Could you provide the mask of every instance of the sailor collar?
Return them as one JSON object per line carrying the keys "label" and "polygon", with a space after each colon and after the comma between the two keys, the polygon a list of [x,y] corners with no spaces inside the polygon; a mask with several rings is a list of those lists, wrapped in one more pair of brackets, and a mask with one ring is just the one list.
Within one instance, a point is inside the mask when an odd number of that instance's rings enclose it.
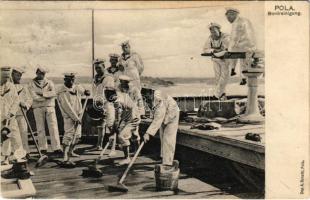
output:
{"label": "sailor collar", "polygon": [[3,97],[8,93],[9,93],[11,89],[10,86],[10,82],[6,82],[5,84],[1,86],[2,88],[1,89],[3,88],[3,92],[1,91],[2,93],[1,92],[1,97]]}
{"label": "sailor collar", "polygon": [[99,76],[100,75],[95,75],[95,79],[94,83],[97,84],[99,84],[103,82],[103,80],[106,76],[105,75]]}
{"label": "sailor collar", "polygon": [[122,53],[122,59],[126,61],[127,60],[130,58],[131,58],[131,56],[135,53],[133,52],[128,53],[130,54],[126,54]]}
{"label": "sailor collar", "polygon": [[35,78],[34,77],[33,82],[35,85],[37,87],[41,89],[45,88],[48,84],[48,81],[45,79],[44,79],[40,81]]}
{"label": "sailor collar", "polygon": [[77,90],[75,85],[73,85],[72,88],[69,88],[65,86],[64,87],[65,92],[67,92],[72,95],[76,95],[75,96],[77,95]]}

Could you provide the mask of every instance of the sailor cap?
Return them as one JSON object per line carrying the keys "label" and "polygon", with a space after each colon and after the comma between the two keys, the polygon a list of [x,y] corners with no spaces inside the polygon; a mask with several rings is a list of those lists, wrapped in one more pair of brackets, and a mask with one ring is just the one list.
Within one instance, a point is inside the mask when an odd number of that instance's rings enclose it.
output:
{"label": "sailor cap", "polygon": [[2,68],[1,66],[1,75],[4,76],[9,77],[11,74],[11,67],[7,66],[3,66]]}
{"label": "sailor cap", "polygon": [[63,77],[68,78],[74,78],[76,74],[75,72],[67,72],[62,74],[65,76]]}
{"label": "sailor cap", "polygon": [[18,72],[22,74],[26,72],[25,71],[24,68],[26,67],[13,67],[13,71],[14,71]]}
{"label": "sailor cap", "polygon": [[112,53],[108,55],[110,56],[108,57],[113,58],[117,58],[117,60],[120,56],[121,55],[114,53]]}
{"label": "sailor cap", "polygon": [[125,75],[120,75],[119,78],[120,81],[128,81],[128,82],[132,80],[129,76]]}
{"label": "sailor cap", "polygon": [[235,13],[240,13],[240,11],[238,9],[229,7],[230,8],[226,8],[226,13],[228,13],[230,11],[237,12]]}
{"label": "sailor cap", "polygon": [[104,61],[106,60],[102,58],[98,58],[94,60],[93,63],[94,64],[98,64],[106,62]]}
{"label": "sailor cap", "polygon": [[208,26],[209,30],[211,27],[216,27],[220,29],[222,27],[217,23],[211,22]]}
{"label": "sailor cap", "polygon": [[39,71],[43,73],[48,73],[49,71],[47,68],[39,65],[37,67],[37,71]]}
{"label": "sailor cap", "polygon": [[123,42],[120,44],[120,46],[124,46],[129,45],[129,40],[127,40]]}

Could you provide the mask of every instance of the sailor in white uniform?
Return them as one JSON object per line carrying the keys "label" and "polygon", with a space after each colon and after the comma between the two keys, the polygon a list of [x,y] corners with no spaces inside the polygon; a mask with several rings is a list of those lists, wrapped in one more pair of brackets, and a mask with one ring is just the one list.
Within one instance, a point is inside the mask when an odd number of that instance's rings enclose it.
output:
{"label": "sailor in white uniform", "polygon": [[229,35],[220,31],[221,26],[219,24],[215,23],[210,23],[209,27],[211,34],[208,39],[209,40],[205,43],[204,50],[203,48],[204,53],[212,53],[215,55],[213,58],[212,56],[213,65],[215,76],[215,91],[214,95],[217,99],[224,100],[226,99],[226,95],[225,90],[229,77],[229,66],[230,62],[229,60],[218,57],[216,57],[216,55],[223,55],[227,50],[229,42]]}
{"label": "sailor in white uniform", "polygon": [[20,103],[19,108],[16,114],[16,118],[21,136],[23,147],[26,152],[27,153],[26,158],[30,158],[30,151],[28,141],[28,127],[24,116],[21,109],[23,109],[25,113],[29,110],[32,105],[32,98],[28,88],[24,85],[20,84],[20,81],[22,77],[22,74],[25,72],[24,69],[18,67],[14,67],[12,73],[12,79],[14,84],[16,88]]}
{"label": "sailor in white uniform", "polygon": [[174,158],[176,143],[176,139],[179,121],[179,108],[176,101],[172,97],[165,94],[158,90],[156,90],[154,94],[155,104],[154,118],[151,124],[148,128],[144,137],[144,141],[148,143],[150,136],[154,136],[160,129],[161,150],[162,164],[169,166],[172,166]]}
{"label": "sailor in white uniform", "polygon": [[[234,8],[226,8],[226,17],[228,21],[232,24],[232,27],[230,37],[230,41],[228,47],[228,51],[233,52],[245,52],[249,55],[255,52],[256,48],[256,41],[253,27],[251,22],[247,19],[239,16],[239,10]],[[242,79],[240,85],[245,85],[246,83],[246,78],[242,75],[242,71],[246,70],[248,67],[248,63],[247,65],[246,59],[240,59],[240,72]],[[232,76],[235,72],[235,70],[233,66],[232,71]]]}
{"label": "sailor in white uniform", "polygon": [[9,138],[2,142],[2,149],[1,153],[4,158],[2,164],[9,164],[9,157],[13,154],[18,151],[24,151],[18,125],[16,119],[16,114],[19,108],[19,103],[20,105],[19,99],[16,88],[12,82],[10,81],[11,77],[11,67],[2,67],[1,70],[0,99],[1,119],[1,128],[5,127],[9,128],[11,132],[7,135]]}
{"label": "sailor in white uniform", "polygon": [[[90,91],[85,89],[80,85],[75,84],[75,73],[69,72],[64,74],[64,85],[59,89],[58,94],[58,100],[60,104],[60,110],[61,110],[64,122],[64,135],[62,143],[64,147],[64,162],[67,162],[69,160],[69,156],[78,157],[79,155],[74,152],[75,147],[81,137],[81,126],[77,125],[82,123],[80,119],[82,112],[82,104],[81,100],[83,95],[90,96]],[[73,142],[74,135],[76,135],[75,139]]]}
{"label": "sailor in white uniform", "polygon": [[39,147],[44,155],[47,151],[48,147],[46,134],[45,131],[45,120],[47,123],[51,141],[51,147],[54,155],[60,158],[63,154],[61,148],[59,135],[58,124],[56,116],[55,106],[56,94],[56,90],[53,82],[45,77],[45,76],[48,71],[47,69],[42,67],[38,67],[36,71],[36,77],[30,82],[29,86],[29,90],[33,100],[32,106],[36,123],[36,126],[38,134],[38,139]]}

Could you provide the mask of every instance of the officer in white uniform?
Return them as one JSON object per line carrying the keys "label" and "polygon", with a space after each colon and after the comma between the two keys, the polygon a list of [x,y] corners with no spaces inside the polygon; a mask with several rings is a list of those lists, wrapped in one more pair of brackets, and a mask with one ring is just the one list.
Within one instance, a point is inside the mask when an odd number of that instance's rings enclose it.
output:
{"label": "officer in white uniform", "polygon": [[[81,126],[77,126],[81,123],[80,117],[82,113],[82,96],[86,95],[89,96],[91,91],[85,89],[80,85],[75,84],[75,73],[69,72],[64,74],[64,84],[59,90],[58,95],[58,99],[64,122],[64,131],[65,131],[62,143],[64,148],[64,162],[67,162],[69,160],[69,156],[78,157],[79,155],[74,152],[75,147],[81,137]],[[76,135],[75,141],[73,141],[74,135]]]}
{"label": "officer in white uniform", "polygon": [[[228,47],[228,51],[235,52],[245,52],[249,55],[251,55],[256,49],[256,43],[254,31],[253,27],[250,21],[247,19],[239,16],[239,10],[234,8],[226,8],[226,17],[228,21],[232,24],[232,28],[230,38],[230,42]],[[240,64],[242,80],[240,84],[241,85],[245,85],[246,83],[246,78],[242,75],[242,71],[246,70],[247,66],[248,67],[245,59],[240,59]],[[233,76],[235,70],[236,69],[232,68],[232,74]]]}
{"label": "officer in white uniform", "polygon": [[215,86],[216,84],[214,96],[218,99],[223,100],[227,99],[226,98],[225,90],[229,77],[229,66],[230,62],[229,60],[218,57],[215,56],[219,55],[223,55],[227,50],[229,42],[229,35],[220,31],[221,26],[219,24],[215,23],[210,23],[209,27],[211,34],[208,39],[209,40],[205,43],[204,50],[203,48],[204,53],[213,53],[214,57],[212,58],[214,71],[215,75]]}
{"label": "officer in white uniform", "polygon": [[38,134],[38,140],[39,146],[43,154],[47,152],[48,147],[47,143],[47,139],[45,131],[45,119],[47,122],[48,128],[51,140],[51,147],[54,155],[59,157],[63,155],[61,148],[57,121],[55,109],[55,105],[56,93],[54,83],[50,80],[45,77],[48,70],[42,67],[38,67],[36,71],[36,77],[30,82],[29,86],[29,90],[33,100],[32,106],[36,123],[37,130]]}
{"label": "officer in white uniform", "polygon": [[120,58],[119,57],[119,61],[118,65],[119,65],[123,75],[125,75],[129,76],[132,80],[131,83],[141,91],[141,86],[140,77],[143,72],[144,68],[143,62],[141,57],[138,53],[131,51],[131,47],[128,40],[121,43],[122,50],[123,52]]}
{"label": "officer in white uniform", "polygon": [[26,152],[27,153],[26,158],[30,159],[30,151],[28,141],[28,127],[24,116],[21,110],[22,109],[23,109],[25,113],[29,110],[32,104],[32,98],[30,93],[28,87],[25,86],[20,84],[20,81],[22,77],[22,74],[25,72],[23,68],[14,67],[12,72],[12,76],[13,82],[16,88],[20,103],[19,108],[16,114],[16,118],[21,136],[23,147]]}
{"label": "officer in white uniform", "polygon": [[150,136],[154,136],[160,128],[161,150],[162,164],[169,166],[172,166],[175,152],[176,143],[176,139],[179,121],[179,108],[176,101],[172,97],[165,94],[158,90],[157,89],[154,93],[155,105],[155,109],[154,118],[151,124],[148,128],[144,137],[144,141],[148,143]]}
{"label": "officer in white uniform", "polygon": [[1,67],[1,80],[0,91],[1,97],[0,95],[1,118],[1,127],[7,126],[11,131],[9,139],[3,141],[2,148],[1,152],[4,157],[2,164],[9,164],[9,156],[13,154],[18,150],[24,151],[20,134],[18,125],[16,119],[16,114],[19,108],[19,103],[20,105],[19,99],[16,88],[12,82],[10,82],[11,74],[11,67]]}

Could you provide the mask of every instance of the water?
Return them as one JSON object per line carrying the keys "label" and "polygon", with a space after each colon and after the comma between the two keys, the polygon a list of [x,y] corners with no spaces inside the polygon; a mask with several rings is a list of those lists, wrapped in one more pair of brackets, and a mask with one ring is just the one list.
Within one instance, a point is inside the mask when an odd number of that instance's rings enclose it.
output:
{"label": "water", "polygon": [[[215,86],[211,84],[201,83],[188,83],[190,84],[184,83],[180,83],[172,86],[159,86],[155,88],[161,90],[164,92],[174,97],[195,96],[212,96],[213,94],[214,88]],[[227,96],[234,95],[241,95],[246,96],[247,94],[248,87],[246,86],[240,86],[239,83],[229,83],[226,88],[226,94]],[[260,83],[258,89],[258,95],[265,95],[265,92],[264,83]],[[92,85],[87,83],[82,83],[84,84],[81,84],[84,88],[90,90],[92,89]],[[58,88],[63,84],[56,84],[56,88]]]}

